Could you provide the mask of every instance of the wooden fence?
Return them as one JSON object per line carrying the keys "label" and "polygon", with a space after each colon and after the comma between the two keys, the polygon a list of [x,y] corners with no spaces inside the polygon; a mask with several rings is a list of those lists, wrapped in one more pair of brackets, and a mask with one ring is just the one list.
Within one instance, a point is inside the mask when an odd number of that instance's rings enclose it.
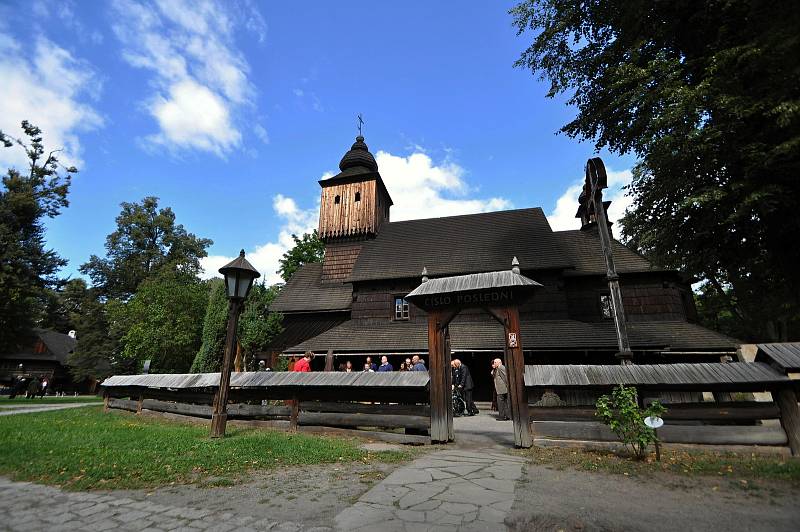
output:
{"label": "wooden fence", "polygon": [[[253,420],[290,430],[319,431],[337,430],[388,441],[412,443],[430,443],[429,377],[425,372],[393,373],[314,373],[258,372],[259,373],[233,373],[227,410],[229,419]],[[189,374],[185,375],[139,375],[110,377],[103,384],[106,407],[141,412],[145,410],[206,418],[211,418],[219,374]]]}
{"label": "wooden fence", "polygon": [[[614,386],[623,384],[636,387],[642,404],[657,398],[665,403],[664,426],[658,430],[659,440],[668,443],[735,445],[788,446],[794,455],[800,454],[800,418],[795,390],[798,383],[787,378],[765,364],[755,363],[684,364],[616,366],[526,366],[526,385],[530,396],[529,413],[534,438],[611,442],[620,440],[606,425],[597,421],[594,406],[569,406],[559,395],[579,394],[596,396],[602,393],[609,393]],[[703,391],[712,392],[719,398],[735,393],[747,396],[747,392],[772,392],[773,402],[744,401],[684,402],[673,399],[692,395],[700,396]]]}

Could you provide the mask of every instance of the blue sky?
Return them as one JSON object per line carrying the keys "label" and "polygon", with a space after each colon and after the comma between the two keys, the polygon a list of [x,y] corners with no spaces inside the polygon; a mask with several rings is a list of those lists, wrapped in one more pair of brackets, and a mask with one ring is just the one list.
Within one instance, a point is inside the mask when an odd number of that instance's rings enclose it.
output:
{"label": "blue sky", "polygon": [[[47,243],[70,261],[64,275],[77,275],[77,267],[93,253],[103,255],[105,236],[113,230],[120,203],[155,194],[190,232],[215,240],[205,264],[209,275],[242,248],[270,282],[276,280],[277,260],[291,242],[290,235],[316,226],[320,178],[333,172],[356,135],[356,114],[364,114],[364,135],[395,202],[391,218],[395,220],[541,205],[557,230],[575,227],[574,213],[583,165],[594,147],[554,133],[575,115],[562,99],[545,99],[547,85],[511,65],[532,37],[517,37],[507,12],[513,2],[304,2],[301,7],[289,2],[149,0],[31,2],[0,0],[0,74],[6,94],[0,103],[0,130],[18,136],[20,120],[28,119],[44,129],[48,146],[63,147],[65,158],[81,168],[70,190],[70,207],[48,224]],[[627,182],[633,159],[601,153],[610,169],[615,218],[627,202],[619,189]],[[0,149],[0,167],[24,163],[21,152]]]}

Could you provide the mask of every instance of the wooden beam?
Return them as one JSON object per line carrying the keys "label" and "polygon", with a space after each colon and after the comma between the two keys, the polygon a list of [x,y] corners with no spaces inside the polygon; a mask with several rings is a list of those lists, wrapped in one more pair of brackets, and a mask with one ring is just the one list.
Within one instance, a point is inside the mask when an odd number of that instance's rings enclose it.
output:
{"label": "wooden beam", "polygon": [[336,413],[332,412],[320,413],[299,411],[298,425],[312,425],[342,427],[376,427],[397,428],[430,429],[430,418],[422,416],[369,414],[357,413]]}
{"label": "wooden beam", "polygon": [[329,349],[327,352],[326,356],[324,372],[330,372],[334,371],[334,357],[333,350]]}
{"label": "wooden beam", "polygon": [[[430,389],[431,427],[431,440],[436,442],[445,443],[450,440],[451,431],[448,422],[452,408],[451,399],[451,388],[450,357],[447,351],[446,338],[446,327],[441,327],[442,319],[442,311],[433,311],[428,314],[428,334]],[[450,311],[444,311],[449,315]]]}
{"label": "wooden beam", "polygon": [[106,388],[103,393],[103,397],[104,411],[106,414],[109,410],[109,401],[110,397],[109,392]]}
{"label": "wooden beam", "polygon": [[[509,389],[509,401],[514,429],[515,446],[519,448],[528,448],[532,446],[533,439],[528,408],[527,392],[524,382],[525,367],[518,309],[514,306],[505,308],[503,312],[505,316],[504,341]],[[512,337],[514,341],[512,346]]]}
{"label": "wooden beam", "polygon": [[[775,419],[781,416],[777,406],[771,402],[742,402],[744,403],[701,404],[666,404],[668,411],[662,416],[668,424],[671,420],[678,421],[694,420],[703,421],[748,421],[766,419]],[[596,408],[589,406],[540,407],[529,405],[529,412],[531,421],[597,421],[595,414]]]}
{"label": "wooden beam", "polygon": [[[787,438],[785,432],[778,426],[738,426],[698,425],[692,426],[682,425],[665,425],[657,431],[662,442],[675,443],[716,444],[733,445],[787,445]],[[553,438],[573,440],[608,441],[619,441],[618,437],[603,423],[585,422],[536,421],[533,425],[538,438]]]}
{"label": "wooden beam", "polygon": [[137,415],[140,415],[142,411],[144,399],[144,394],[140,393],[138,397],[137,404],[137,409],[136,411]]}
{"label": "wooden beam", "polygon": [[788,387],[773,391],[773,396],[779,407],[781,425],[786,433],[789,445],[793,456],[800,456],[800,411],[798,408],[798,399],[794,390]]}
{"label": "wooden beam", "polygon": [[351,402],[327,402],[301,401],[300,406],[300,410],[304,412],[325,412],[348,413],[357,413],[381,415],[414,415],[430,417],[430,407],[426,405],[382,404],[374,404]]}
{"label": "wooden beam", "polygon": [[299,413],[299,401],[296,396],[291,400],[290,409],[291,407],[290,419],[290,423],[289,428],[290,432],[297,432]]}

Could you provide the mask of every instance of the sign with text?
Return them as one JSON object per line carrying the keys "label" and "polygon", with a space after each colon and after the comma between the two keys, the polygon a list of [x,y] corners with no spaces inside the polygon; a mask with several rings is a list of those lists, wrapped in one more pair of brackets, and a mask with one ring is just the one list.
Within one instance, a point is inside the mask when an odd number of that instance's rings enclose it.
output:
{"label": "sign with text", "polygon": [[513,290],[509,289],[497,289],[497,290],[466,292],[459,292],[447,294],[425,296],[421,301],[415,302],[425,309],[431,309],[455,307],[459,307],[504,306],[515,303],[515,294]]}
{"label": "sign with text", "polygon": [[518,334],[515,332],[510,332],[507,334],[508,338],[508,347],[511,348],[518,348],[519,346]]}

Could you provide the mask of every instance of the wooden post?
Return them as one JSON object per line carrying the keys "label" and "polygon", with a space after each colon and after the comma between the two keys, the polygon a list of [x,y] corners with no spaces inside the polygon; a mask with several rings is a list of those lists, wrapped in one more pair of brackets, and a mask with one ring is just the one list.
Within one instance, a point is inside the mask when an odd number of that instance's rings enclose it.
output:
{"label": "wooden post", "polygon": [[504,338],[509,389],[509,400],[514,432],[515,446],[519,448],[528,448],[532,446],[532,432],[528,409],[528,402],[524,379],[525,366],[521,339],[519,313],[517,307],[507,307],[502,311],[505,316],[505,340]]}
{"label": "wooden post", "polygon": [[786,433],[790,449],[793,456],[800,456],[800,408],[798,408],[798,401],[797,396],[792,388],[786,387],[772,391],[773,397],[780,410],[780,419],[781,425]]}
{"label": "wooden post", "polygon": [[139,415],[142,413],[144,396],[143,393],[140,393],[138,398],[136,414]]}
{"label": "wooden post", "polygon": [[429,356],[428,365],[430,380],[431,441],[445,443],[454,439],[452,420],[451,383],[450,355],[448,350],[447,325],[456,314],[452,312],[431,311],[428,317],[428,334]]}
{"label": "wooden post", "polygon": [[604,166],[600,158],[593,158],[588,161],[586,167],[586,180],[591,188],[589,201],[592,205],[603,255],[607,266],[607,278],[611,299],[612,311],[617,335],[619,351],[616,355],[622,365],[631,364],[633,356],[630,346],[627,330],[627,325],[619,282],[619,277],[616,271],[613,256],[611,239],[606,214],[606,208],[603,201],[602,190],[606,185],[607,178]]}
{"label": "wooden post", "polygon": [[236,345],[236,355],[234,361],[234,371],[238,373],[238,372],[242,372],[243,361],[241,351],[241,346],[237,340]]}
{"label": "wooden post", "polygon": [[324,371],[329,372],[335,371],[334,370],[334,359],[333,350],[329,349],[327,352],[326,356],[325,367]]}
{"label": "wooden post", "polygon": [[219,388],[215,397],[214,408],[212,415],[211,432],[211,437],[223,437],[225,433],[227,418],[227,406],[230,383],[231,372],[234,354],[236,347],[236,330],[239,314],[244,302],[234,299],[230,300],[228,323],[227,326],[226,346],[221,367]]}
{"label": "wooden post", "polygon": [[103,402],[104,407],[103,409],[106,414],[109,410],[109,394],[108,390],[104,390],[103,395]]}
{"label": "wooden post", "polygon": [[290,423],[289,428],[290,432],[297,432],[298,428],[299,410],[299,398],[295,395],[291,401]]}

